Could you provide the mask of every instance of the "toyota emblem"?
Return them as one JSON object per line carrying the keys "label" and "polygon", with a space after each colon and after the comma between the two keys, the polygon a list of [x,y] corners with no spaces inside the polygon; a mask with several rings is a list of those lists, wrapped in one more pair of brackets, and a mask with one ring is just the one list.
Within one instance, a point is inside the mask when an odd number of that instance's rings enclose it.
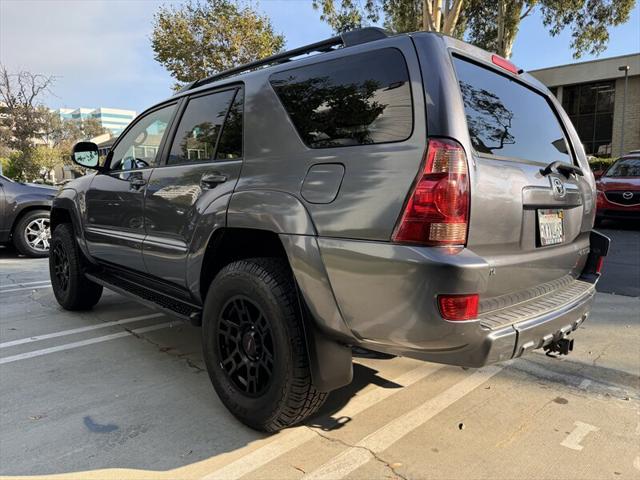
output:
{"label": "toyota emblem", "polygon": [[633,193],[628,191],[622,194],[622,197],[626,200],[628,200],[632,198],[633,197]]}
{"label": "toyota emblem", "polygon": [[554,195],[555,196],[561,198],[565,196],[566,192],[564,184],[560,178],[556,177],[551,177],[551,183]]}

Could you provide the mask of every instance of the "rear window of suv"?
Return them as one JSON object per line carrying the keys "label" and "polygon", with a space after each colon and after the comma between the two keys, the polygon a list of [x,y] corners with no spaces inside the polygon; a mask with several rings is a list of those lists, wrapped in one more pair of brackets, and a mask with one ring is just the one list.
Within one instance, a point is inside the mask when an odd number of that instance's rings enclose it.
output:
{"label": "rear window of suv", "polygon": [[305,144],[312,148],[338,147],[402,141],[410,137],[413,126],[413,113],[408,69],[402,53],[395,48],[387,48],[305,66],[276,73],[270,77],[270,82]]}
{"label": "rear window of suv", "polygon": [[454,65],[457,73],[463,100],[469,132],[473,146],[478,153],[548,163],[559,160],[571,164],[572,160],[564,132],[551,106],[545,97],[520,83],[498,73],[454,56]]}

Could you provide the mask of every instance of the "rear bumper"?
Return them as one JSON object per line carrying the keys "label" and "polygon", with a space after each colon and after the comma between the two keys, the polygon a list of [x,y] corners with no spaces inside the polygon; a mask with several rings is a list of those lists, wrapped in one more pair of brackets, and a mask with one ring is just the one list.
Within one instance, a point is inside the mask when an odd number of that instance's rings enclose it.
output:
{"label": "rear bumper", "polygon": [[595,284],[587,294],[557,310],[496,330],[487,335],[486,355],[480,354],[478,358],[479,365],[497,362],[509,358],[519,357],[529,351],[546,346],[553,342],[565,337],[578,328],[588,317],[595,294]]}
{"label": "rear bumper", "polygon": [[[561,298],[553,302],[545,302],[549,308],[527,309],[529,313],[509,318],[505,322],[488,325],[481,319],[463,322],[451,322],[442,319],[436,307],[436,295],[445,293],[481,293],[487,290],[490,267],[484,260],[466,248],[454,252],[443,249],[425,248],[370,242],[317,238],[329,281],[343,319],[354,338],[353,342],[369,349],[435,362],[472,367],[477,367],[517,357],[530,350],[542,347],[571,333],[587,318],[595,293],[596,275],[591,278],[591,283],[576,281],[582,286],[571,295],[558,291]],[[556,290],[532,300],[550,299]],[[508,307],[498,311],[507,317],[510,312]],[[520,310],[526,303],[515,306]]]}

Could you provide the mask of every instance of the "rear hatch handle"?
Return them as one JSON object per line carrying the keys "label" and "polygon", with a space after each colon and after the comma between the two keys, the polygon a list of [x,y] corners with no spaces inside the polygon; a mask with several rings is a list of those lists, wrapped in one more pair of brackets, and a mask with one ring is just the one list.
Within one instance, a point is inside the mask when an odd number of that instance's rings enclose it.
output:
{"label": "rear hatch handle", "polygon": [[549,164],[544,168],[539,171],[544,177],[555,171],[562,174],[568,179],[572,173],[580,176],[584,176],[583,171],[579,167],[565,163],[561,161],[554,161]]}

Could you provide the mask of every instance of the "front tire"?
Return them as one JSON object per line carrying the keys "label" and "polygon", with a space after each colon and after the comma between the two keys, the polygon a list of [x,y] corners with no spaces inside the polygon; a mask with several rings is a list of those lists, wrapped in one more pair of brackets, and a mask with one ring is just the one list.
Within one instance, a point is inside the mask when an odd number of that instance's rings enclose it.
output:
{"label": "front tire", "polygon": [[304,335],[293,281],[287,263],[277,258],[255,258],[231,263],[221,270],[211,284],[205,302],[203,320],[203,349],[208,372],[215,389],[225,406],[242,422],[255,429],[270,432],[277,431],[300,422],[316,412],[325,401],[327,394],[317,391],[312,382]]}
{"label": "front tire", "polygon": [[53,292],[58,302],[64,309],[73,311],[78,310],[88,310],[98,303],[103,291],[103,287],[87,279],[83,272],[83,258],[75,239],[71,225],[66,223],[57,226],[53,234],[51,244],[51,252],[49,258],[49,268]]}
{"label": "front tire", "polygon": [[36,258],[40,258],[48,256],[50,248],[50,240],[51,236],[50,227],[50,211],[41,209],[28,212],[19,220],[14,229],[13,234],[13,244],[20,254],[30,257]]}

